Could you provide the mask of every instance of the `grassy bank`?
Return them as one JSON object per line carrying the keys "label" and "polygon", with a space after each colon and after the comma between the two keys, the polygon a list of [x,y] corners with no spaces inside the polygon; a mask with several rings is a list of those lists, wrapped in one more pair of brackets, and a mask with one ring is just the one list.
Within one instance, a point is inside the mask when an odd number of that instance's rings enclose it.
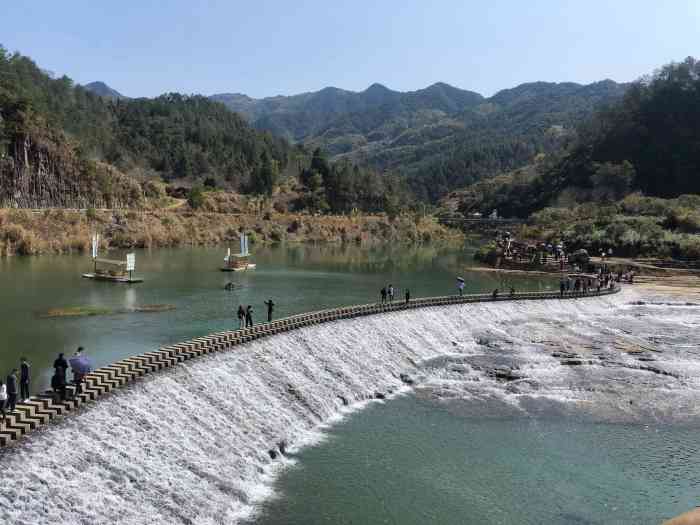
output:
{"label": "grassy bank", "polygon": [[173,210],[129,211],[95,211],[43,210],[39,211],[6,209],[0,211],[0,256],[77,253],[89,251],[91,233],[96,232],[102,235],[102,248],[150,248],[197,245],[211,245],[236,242],[241,231],[248,233],[251,243],[303,242],[402,243],[445,242],[462,242],[462,234],[438,224],[430,217],[407,215],[390,218],[384,215],[368,216],[319,216],[269,213],[261,214],[230,214]]}

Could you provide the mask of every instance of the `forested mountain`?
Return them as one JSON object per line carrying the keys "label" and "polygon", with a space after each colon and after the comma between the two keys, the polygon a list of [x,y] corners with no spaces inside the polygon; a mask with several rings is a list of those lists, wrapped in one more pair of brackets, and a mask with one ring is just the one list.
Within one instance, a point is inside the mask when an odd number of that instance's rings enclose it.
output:
{"label": "forested mountain", "polygon": [[449,196],[443,203],[465,214],[497,210],[505,217],[529,217],[539,237],[566,238],[573,245],[595,250],[614,247],[618,254],[655,254],[700,258],[700,116],[700,62],[690,57],[681,63],[672,63],[631,85],[620,102],[596,113],[580,130],[577,138],[566,151],[546,157],[542,156],[526,167],[476,183]]}
{"label": "forested mountain", "polygon": [[461,198],[463,211],[485,211],[496,207],[507,215],[524,217],[550,204],[563,203],[614,201],[635,190],[652,197],[674,198],[684,194],[700,194],[700,62],[690,57],[683,62],[666,65],[653,75],[632,84],[619,102],[595,113],[579,130],[578,138],[567,151],[540,161],[528,167],[472,186],[453,195]]}
{"label": "forested mountain", "polygon": [[[68,77],[54,78],[44,72],[30,59],[17,53],[10,54],[0,47],[0,207],[129,207],[142,205],[144,198],[158,189],[152,182],[163,181],[172,185],[175,193],[182,194],[182,187],[192,187],[189,201],[192,208],[204,205],[203,189],[226,189],[241,193],[271,196],[283,183],[285,195],[277,200],[281,211],[289,209],[308,209],[321,212],[348,212],[354,209],[395,213],[409,202],[406,185],[394,175],[361,168],[348,162],[330,164],[319,149],[313,153],[264,131],[256,131],[239,115],[226,109],[222,104],[203,96],[188,96],[172,93],[152,99],[126,99],[101,82],[77,87]],[[236,200],[234,195],[208,199],[213,202]],[[227,203],[213,208],[231,209]]]}
{"label": "forested mountain", "polygon": [[84,85],[85,89],[99,96],[115,100],[122,99],[124,100],[130,98],[123,95],[114,89],[110,87],[103,82],[99,81],[95,81]]}
{"label": "forested mountain", "polygon": [[[148,179],[187,179],[190,184],[199,180],[208,180],[233,189],[271,191],[260,179],[265,157],[275,175],[287,165],[290,148],[287,142],[251,128],[243,118],[206,97],[171,94],[152,99],[122,99],[95,95],[85,87],[77,86],[66,76],[53,78],[43,71],[29,58],[0,48],[0,204],[42,206],[75,204],[106,203],[117,179],[128,182],[124,175],[133,175],[140,181]],[[120,205],[135,200],[119,198]],[[130,193],[136,192],[129,181]]]}
{"label": "forested mountain", "polygon": [[257,100],[243,95],[216,95],[212,97],[245,116],[259,129],[266,129],[312,147],[322,147],[335,159],[345,158],[381,170],[389,169],[404,174],[419,198],[434,201],[450,190],[488,176],[527,164],[536,154],[554,152],[570,139],[575,126],[600,106],[618,99],[626,87],[610,80],[584,86],[572,83],[530,83],[500,92],[489,98],[441,83],[417,91],[400,93],[375,83],[360,94],[331,87],[317,92],[286,97],[280,96]]}

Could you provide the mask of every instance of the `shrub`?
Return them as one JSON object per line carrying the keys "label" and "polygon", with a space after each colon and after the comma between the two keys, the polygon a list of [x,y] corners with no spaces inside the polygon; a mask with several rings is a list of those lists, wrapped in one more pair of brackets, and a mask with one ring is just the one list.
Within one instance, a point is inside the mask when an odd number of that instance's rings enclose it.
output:
{"label": "shrub", "polygon": [[195,185],[188,194],[187,200],[190,207],[195,210],[201,208],[204,203],[204,196],[203,192],[201,188]]}

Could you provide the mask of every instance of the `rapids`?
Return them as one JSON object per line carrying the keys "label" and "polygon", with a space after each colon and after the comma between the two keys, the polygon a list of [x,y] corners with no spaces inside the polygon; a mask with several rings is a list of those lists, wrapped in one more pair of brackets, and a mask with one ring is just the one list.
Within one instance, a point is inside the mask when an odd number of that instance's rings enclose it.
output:
{"label": "rapids", "polygon": [[323,429],[345,413],[362,407],[377,394],[400,395],[409,377],[420,395],[434,399],[497,400],[517,411],[536,415],[542,406],[606,421],[696,421],[700,415],[700,348],[697,337],[700,320],[700,306],[625,289],[618,295],[574,301],[559,301],[480,303],[391,313],[309,327],[185,363],[138,382],[22,441],[19,445],[0,452],[3,489],[0,493],[0,521],[10,524],[87,523],[161,524],[184,523],[203,524],[235,523],[252,515],[259,503],[272,495],[271,482],[280,469],[295,460],[279,453],[281,442],[287,454],[323,438]]}

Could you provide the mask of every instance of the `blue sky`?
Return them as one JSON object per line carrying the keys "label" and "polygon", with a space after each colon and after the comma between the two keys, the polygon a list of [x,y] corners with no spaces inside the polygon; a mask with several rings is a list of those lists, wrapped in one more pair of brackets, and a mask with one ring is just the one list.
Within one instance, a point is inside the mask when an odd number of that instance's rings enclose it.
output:
{"label": "blue sky", "polygon": [[7,2],[2,6],[0,43],[13,52],[17,50],[35,59],[40,66],[57,74],[66,74],[81,84],[101,79],[127,96],[154,96],[167,91],[208,94],[237,91],[256,97],[312,91],[329,85],[359,91],[376,82],[401,91],[421,88],[438,81],[490,95],[498,90],[534,80],[588,82],[609,78],[619,81],[631,81],[667,62],[700,55],[700,0],[521,0],[495,0],[476,2],[465,0],[240,1],[122,0],[118,2],[34,0],[27,2]]}

